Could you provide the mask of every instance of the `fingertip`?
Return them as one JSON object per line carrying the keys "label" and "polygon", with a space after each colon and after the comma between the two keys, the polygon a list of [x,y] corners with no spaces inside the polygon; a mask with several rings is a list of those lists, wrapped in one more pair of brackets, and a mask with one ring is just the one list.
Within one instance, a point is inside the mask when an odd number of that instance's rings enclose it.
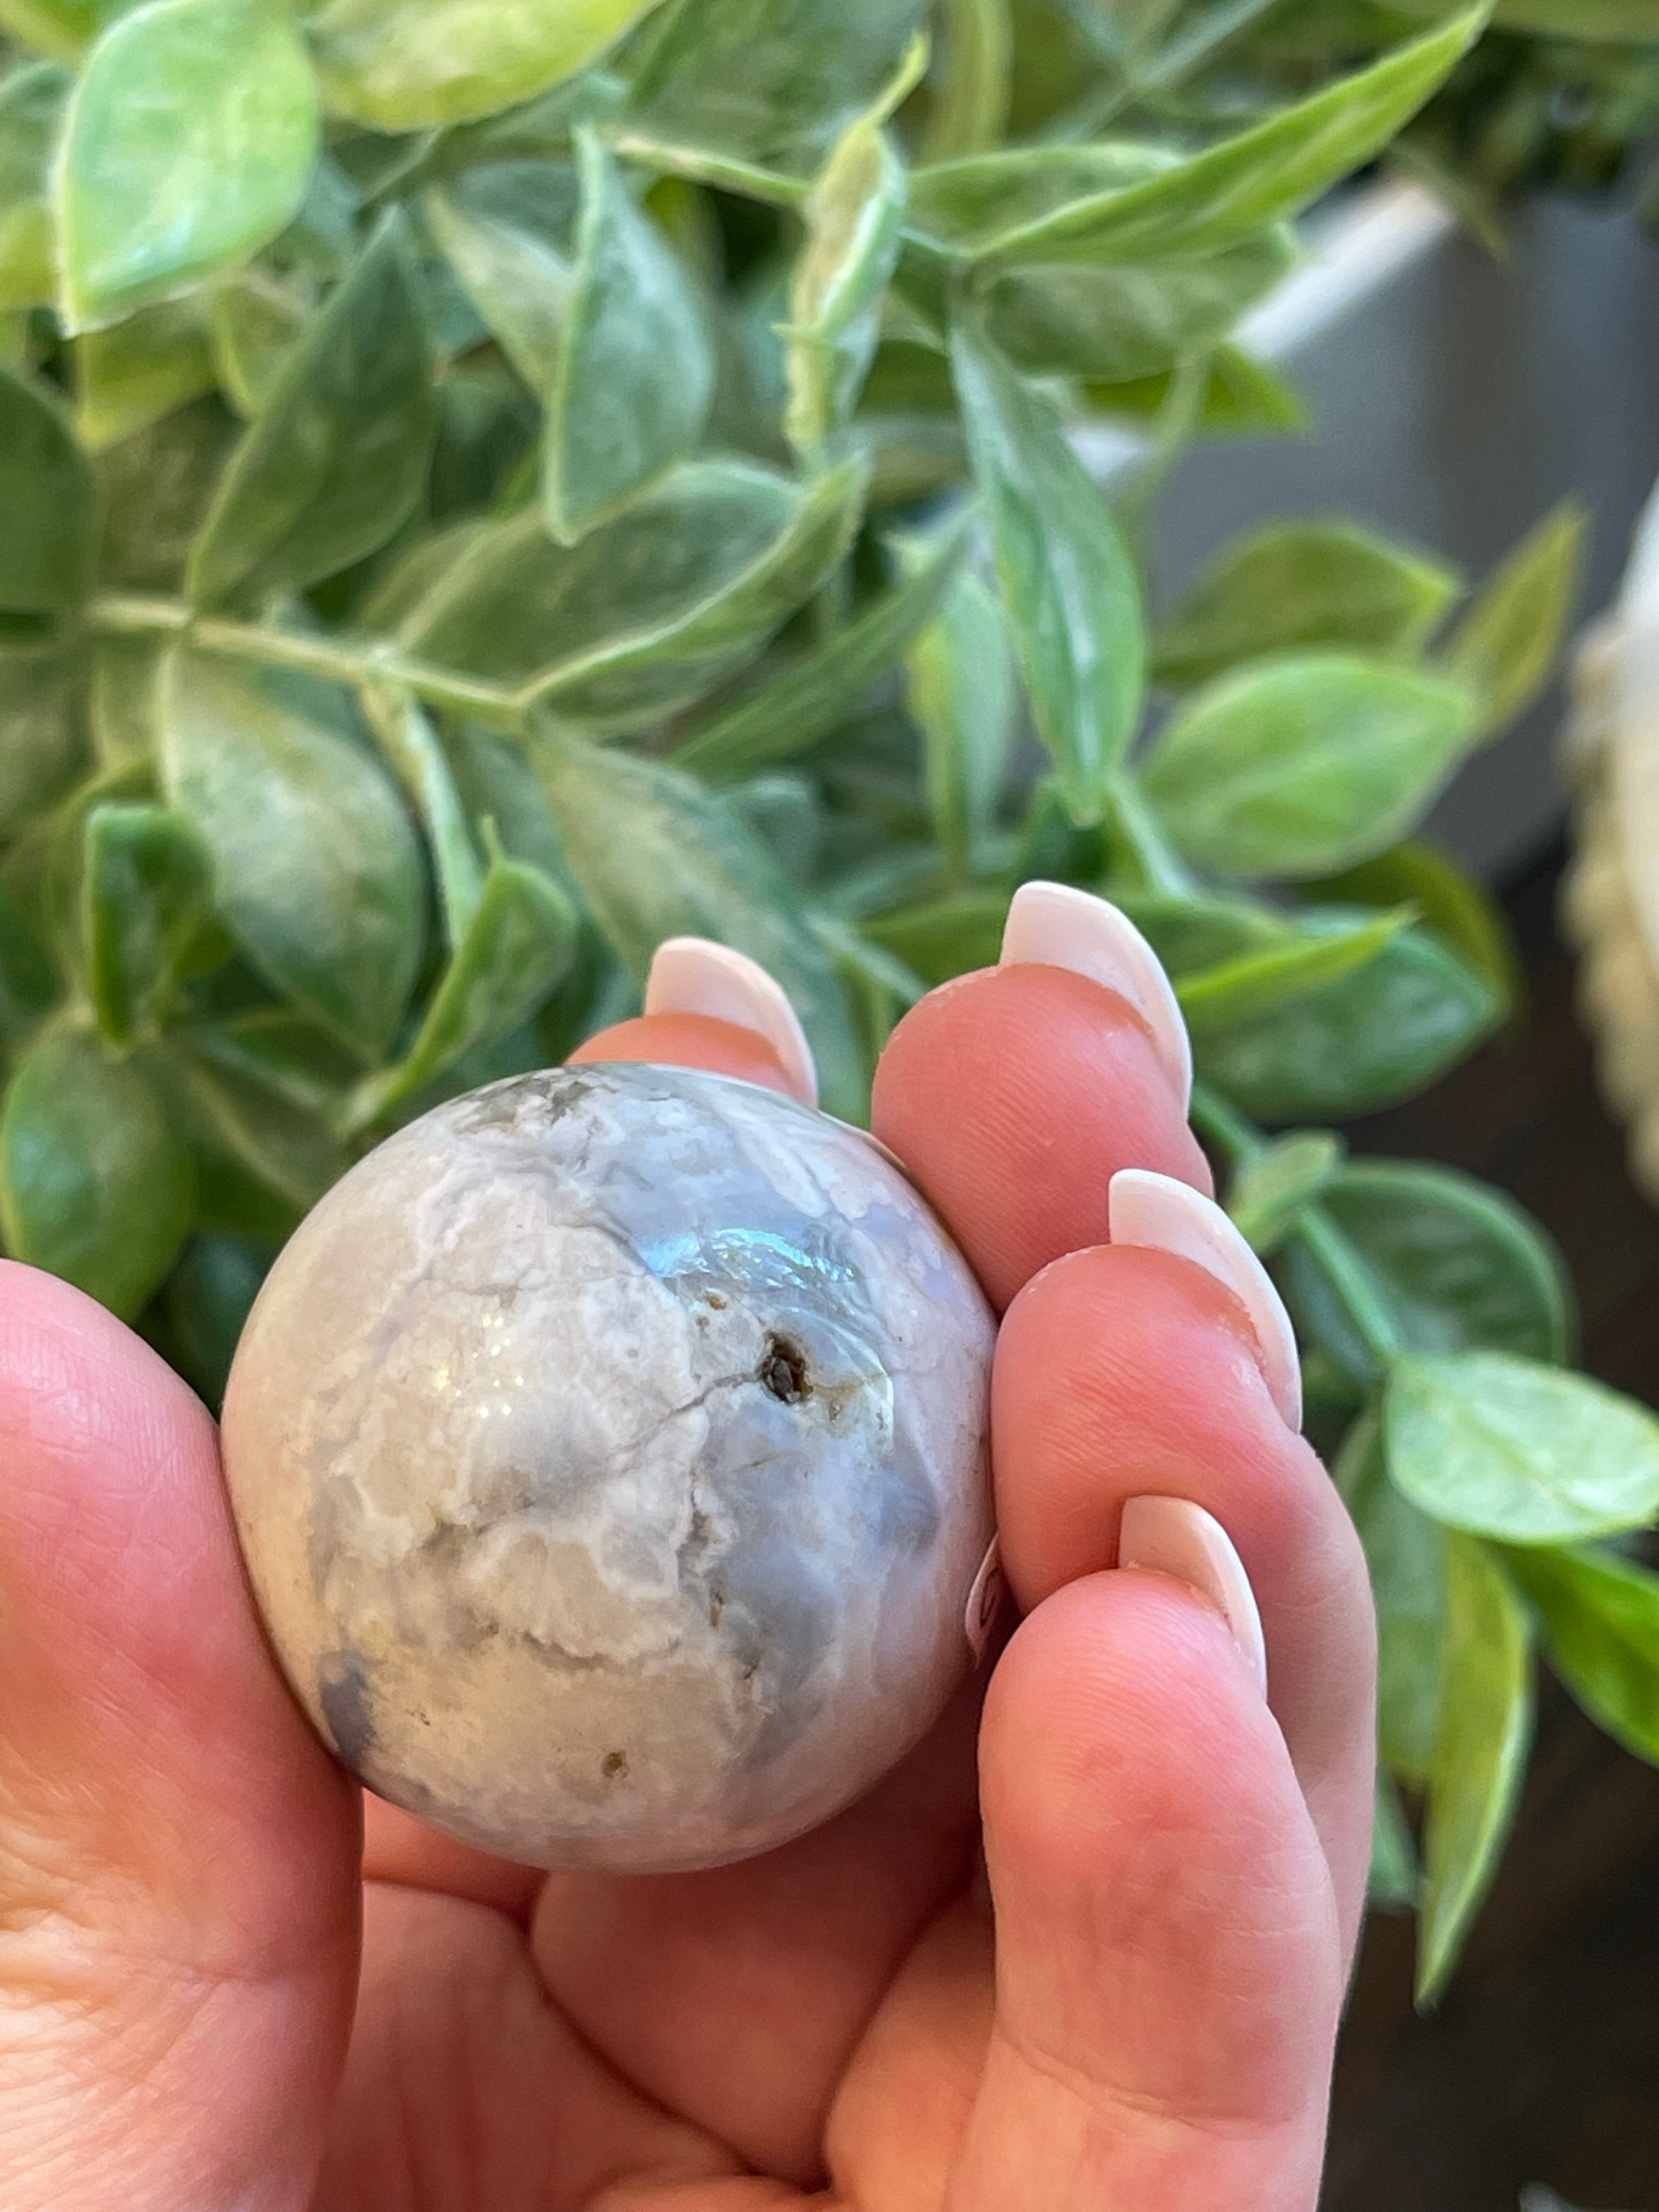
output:
{"label": "fingertip", "polygon": [[1115,1173],[1109,1189],[1109,1221],[1112,1243],[1166,1250],[1206,1271],[1237,1297],[1247,1316],[1269,1389],[1288,1427],[1299,1431],[1302,1420],[1302,1382],[1298,1346],[1289,1314],[1273,1278],[1233,1221],[1214,1200],[1177,1179],[1136,1168]]}
{"label": "fingertip", "polygon": [[571,1065],[625,1061],[696,1069],[761,1085],[793,1098],[799,1093],[770,1041],[751,1028],[706,1014],[655,1012],[614,1025],[582,1042],[568,1057]]}
{"label": "fingertip", "polygon": [[1194,1073],[1192,1049],[1185,1019],[1175,988],[1151,944],[1124,912],[1109,900],[1071,884],[1031,879],[1017,889],[1007,912],[999,965],[1044,964],[1069,969],[1124,998],[1146,1024],[1166,1073],[1184,1111],[1190,1099]]}
{"label": "fingertip", "polygon": [[1109,1182],[1120,1167],[1150,1167],[1210,1192],[1212,1178],[1150,1026],[1126,998],[1090,976],[1054,964],[1017,963],[964,975],[921,1000],[896,1027],[876,1072],[871,1126],[905,1164],[945,1218],[997,1307],[1005,1308],[1023,1284],[1060,1255],[1107,1241]]}
{"label": "fingertip", "polygon": [[[154,1350],[106,1308],[65,1280],[22,1263],[0,1259],[0,1439],[5,1440],[8,1480],[0,1492],[0,1520],[8,1525],[8,1545],[54,1546],[64,1527],[103,1510],[103,1488],[83,1479],[102,1465],[121,1468],[127,1494],[175,1463],[188,1472],[183,1484],[168,1484],[168,1492],[191,1506],[190,1526],[222,1517],[214,1422],[199,1399]],[[161,1532],[166,1543],[174,1545],[181,1531],[163,1515],[139,1521],[133,1534],[148,1546]]]}
{"label": "fingertip", "polygon": [[1042,2048],[1139,2101],[1211,2121],[1279,2121],[1300,2111],[1318,2087],[1340,1996],[1340,1938],[1329,1877],[1283,1739],[1217,1607],[1163,1574],[1115,1570],[1070,1583],[1025,1619],[1000,1662],[988,1696],[981,1749],[981,1798],[1000,1942],[1000,2017],[1021,2048]]}
{"label": "fingertip", "polygon": [[1242,1800],[1260,1787],[1266,1765],[1275,1800],[1300,1802],[1280,1734],[1218,1605],[1164,1572],[1129,1568],[1105,1570],[1067,1583],[1023,1619],[998,1664],[988,1692],[981,1747],[981,1800],[994,1865],[1012,1850],[1028,1870],[1042,1860],[1051,1874],[1097,1880],[1100,1850],[1127,1822],[1152,1832],[1236,1829]]}
{"label": "fingertip", "polygon": [[732,947],[699,937],[682,936],[664,940],[653,954],[644,992],[644,1015],[687,1014],[708,1017],[752,1031],[769,1045],[791,1095],[811,1107],[817,1103],[817,1077],[812,1053],[801,1023],[781,986],[758,962]]}

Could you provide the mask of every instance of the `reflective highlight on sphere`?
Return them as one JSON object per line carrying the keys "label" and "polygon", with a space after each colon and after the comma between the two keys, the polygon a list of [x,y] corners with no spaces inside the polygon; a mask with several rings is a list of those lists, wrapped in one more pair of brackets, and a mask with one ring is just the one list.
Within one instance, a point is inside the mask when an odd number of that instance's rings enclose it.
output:
{"label": "reflective highlight on sphere", "polygon": [[994,1322],[966,1264],[907,1180],[867,1137],[768,1091],[696,1072],[617,1063],[517,1077],[445,1104],[389,1139],[330,1191],[286,1246],[254,1306],[236,1357],[223,1413],[226,1474],[251,1579],[283,1666],[319,1730],[374,1790],[471,1844],[546,1867],[691,1868],[756,1853],[819,1823],[866,1789],[924,1734],[969,1665],[963,1608],[991,1532],[985,1434]]}

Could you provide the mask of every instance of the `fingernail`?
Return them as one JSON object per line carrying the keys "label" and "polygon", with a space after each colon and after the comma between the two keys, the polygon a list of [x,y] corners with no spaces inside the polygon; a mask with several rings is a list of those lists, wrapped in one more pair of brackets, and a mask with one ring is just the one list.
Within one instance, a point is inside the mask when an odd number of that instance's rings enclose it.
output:
{"label": "fingernail", "polygon": [[981,1657],[1001,1610],[1006,1591],[1006,1580],[1001,1566],[999,1540],[994,1536],[975,1578],[964,1611],[964,1632],[975,1662]]}
{"label": "fingernail", "polygon": [[653,955],[646,985],[643,1010],[647,1015],[670,1012],[700,1014],[750,1030],[765,1038],[778,1056],[793,1095],[808,1106],[817,1103],[817,1082],[812,1054],[801,1024],[782,988],[759,963],[734,949],[696,937],[684,936],[664,940]]}
{"label": "fingernail", "polygon": [[1041,880],[1021,884],[1010,904],[1001,945],[1000,965],[1035,963],[1061,967],[1086,976],[1125,998],[1148,1024],[1162,1063],[1185,1109],[1193,1086],[1193,1062],[1187,1028],[1174,988],[1154,950],[1126,915],[1109,901],[1072,886]]}
{"label": "fingernail", "polygon": [[1243,1303],[1249,1317],[1260,1347],[1267,1382],[1278,1410],[1292,1428],[1300,1430],[1302,1413],[1301,1370],[1293,1328],[1279,1291],[1257,1255],[1222,1208],[1187,1183],[1150,1170],[1124,1169],[1113,1175],[1109,1190],[1109,1234],[1112,1243],[1165,1249],[1206,1269]]}
{"label": "fingernail", "polygon": [[1265,1639],[1255,1594],[1237,1551],[1222,1525],[1201,1506],[1185,1499],[1149,1494],[1127,1500],[1121,1511],[1118,1565],[1162,1573],[1200,1592],[1218,1607],[1261,1693],[1266,1697],[1267,1680]]}

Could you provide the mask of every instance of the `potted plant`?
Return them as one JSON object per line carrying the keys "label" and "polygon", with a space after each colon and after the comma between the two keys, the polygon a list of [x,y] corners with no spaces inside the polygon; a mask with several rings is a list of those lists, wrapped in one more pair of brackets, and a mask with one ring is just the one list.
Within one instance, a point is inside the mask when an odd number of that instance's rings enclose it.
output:
{"label": "potted plant", "polygon": [[[1510,1204],[1445,1170],[1350,1160],[1332,1123],[1429,1085],[1506,1016],[1510,963],[1484,895],[1414,831],[1447,781],[1522,708],[1548,671],[1571,605],[1579,519],[1553,514],[1472,598],[1442,564],[1340,522],[1255,530],[1161,617],[1148,609],[1137,544],[1162,471],[1201,431],[1291,420],[1295,401],[1231,332],[1294,258],[1297,213],[1384,149],[1475,46],[1486,11],[1371,29],[1359,65],[1246,117],[1076,114],[1074,61],[994,2],[620,0],[571,19],[433,0],[412,40],[400,0],[331,0],[299,24],[270,0],[159,0],[96,16],[78,0],[3,0],[20,52],[0,88],[0,1231],[9,1253],[64,1273],[145,1329],[210,1398],[263,1268],[302,1212],[377,1135],[446,1094],[564,1053],[631,1006],[653,946],[684,930],[721,937],[766,962],[806,1023],[832,1111],[855,1117],[888,1027],[927,983],[992,957],[1010,891],[1034,874],[1105,888],[1142,923],[1177,980],[1203,1076],[1196,1106],[1237,1218],[1276,1266],[1303,1332],[1312,1418],[1369,1545],[1384,1638],[1379,1887],[1416,1897],[1420,1876],[1394,1779],[1425,1798],[1421,1990],[1439,1990],[1496,1857],[1525,1759],[1536,1644],[1605,1725],[1650,1757],[1659,1580],[1603,1547],[1659,1510],[1659,1424],[1570,1370],[1571,1300],[1553,1251]],[[1064,428],[1091,412],[1150,426],[1141,464],[1103,498]]]}

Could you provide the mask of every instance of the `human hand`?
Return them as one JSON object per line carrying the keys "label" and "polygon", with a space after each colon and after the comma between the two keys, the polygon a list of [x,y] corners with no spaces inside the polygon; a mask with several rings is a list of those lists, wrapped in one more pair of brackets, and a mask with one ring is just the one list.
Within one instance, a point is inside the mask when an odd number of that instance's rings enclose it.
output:
{"label": "human hand", "polygon": [[[775,2212],[807,2202],[856,2212],[1312,2212],[1338,2012],[1362,1911],[1371,1822],[1373,1627],[1363,1557],[1326,1474],[1281,1413],[1291,1382],[1260,1286],[1131,1240],[1164,1230],[1125,1211],[1108,1245],[1108,1184],[1117,1169],[1148,1168],[1208,1191],[1208,1171],[1188,1131],[1170,1012],[1111,911],[1075,893],[1018,905],[1003,965],[933,992],[896,1031],[877,1079],[873,1124],[944,1214],[1004,1318],[992,1406],[998,1522],[1020,1626],[907,1763],[837,1820],[757,1861],[678,1877],[542,1876],[455,1844],[358,1790],[313,1736],[271,1662],[242,1581],[207,1414],[142,1341],[65,1285],[0,1262],[0,2202],[17,2212]],[[577,1055],[690,1063],[799,1091],[806,1077],[787,1011],[743,963],[690,952],[659,962],[647,1012]],[[1121,1508],[1148,1496],[1193,1501],[1228,1531],[1261,1607],[1269,1698],[1251,1662],[1249,1594],[1190,1514],[1140,1510],[1139,1547],[1222,1592],[1233,1618],[1187,1582],[1117,1564]]]}

